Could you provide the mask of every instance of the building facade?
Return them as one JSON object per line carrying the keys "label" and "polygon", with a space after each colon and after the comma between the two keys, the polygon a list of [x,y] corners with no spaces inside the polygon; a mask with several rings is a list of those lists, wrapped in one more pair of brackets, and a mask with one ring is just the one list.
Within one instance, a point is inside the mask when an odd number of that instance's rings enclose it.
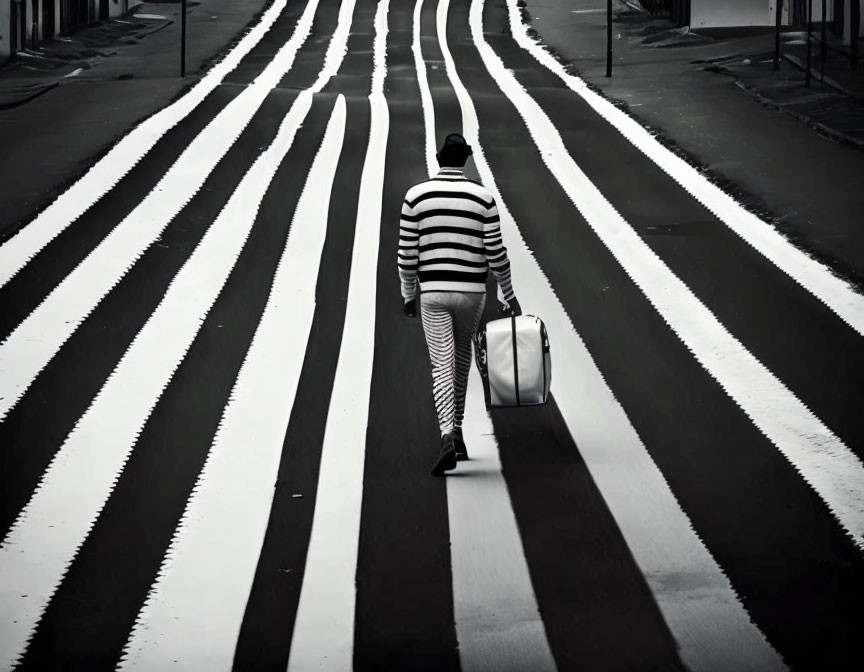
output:
{"label": "building facade", "polygon": [[[673,2],[688,4],[689,24],[693,29],[706,28],[760,26],[775,26],[777,3],[781,1],[781,25],[802,28],[807,24],[808,12],[812,10],[812,20],[818,23],[823,21],[823,3],[825,7],[825,21],[834,22],[841,28],[845,44],[849,44],[853,34],[864,35],[864,18],[861,11],[861,0],[824,0],[724,0],[720,3],[716,0],[673,0]],[[854,20],[857,19],[858,31],[854,31]]]}
{"label": "building facade", "polygon": [[0,0],[0,61],[4,60],[24,49],[35,49],[43,42],[51,39],[57,35],[69,32],[97,21],[124,14],[134,5],[140,4],[140,0]]}

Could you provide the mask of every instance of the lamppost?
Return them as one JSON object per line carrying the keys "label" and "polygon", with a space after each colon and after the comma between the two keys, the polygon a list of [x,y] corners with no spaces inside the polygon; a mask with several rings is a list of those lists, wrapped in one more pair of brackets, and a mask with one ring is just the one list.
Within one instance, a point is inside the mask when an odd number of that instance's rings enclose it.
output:
{"label": "lamppost", "polygon": [[821,28],[821,39],[820,62],[820,81],[824,83],[824,74],[827,49],[827,0],[822,0],[821,7],[821,19],[822,23]]}
{"label": "lamppost", "polygon": [[612,73],[612,0],[607,0],[607,50],[606,73],[606,77],[611,77]]}
{"label": "lamppost", "polygon": [[185,67],[186,45],[186,28],[187,0],[182,0],[181,3],[181,78],[185,77]]}
{"label": "lamppost", "polygon": [[31,0],[31,48],[35,50],[38,45],[38,33],[39,5],[38,0]]}
{"label": "lamppost", "polygon": [[851,68],[856,71],[858,64],[858,44],[860,20],[860,0],[850,0],[849,6],[850,10],[850,46]]}
{"label": "lamppost", "polygon": [[775,11],[775,48],[773,66],[774,71],[779,71],[780,42],[780,34],[783,3],[784,0],[775,0],[776,4]]}
{"label": "lamppost", "polygon": [[806,57],[806,61],[805,86],[809,88],[811,80],[811,65],[812,43],[812,0],[808,0],[807,11],[807,34]]}

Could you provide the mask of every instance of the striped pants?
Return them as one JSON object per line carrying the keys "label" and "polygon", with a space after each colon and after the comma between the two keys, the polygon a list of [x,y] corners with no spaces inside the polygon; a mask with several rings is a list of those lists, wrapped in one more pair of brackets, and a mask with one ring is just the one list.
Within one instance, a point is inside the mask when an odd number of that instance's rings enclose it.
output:
{"label": "striped pants", "polygon": [[438,292],[425,292],[420,296],[420,312],[432,367],[433,396],[440,429],[442,436],[461,426],[464,413],[465,398],[472,357],[472,337],[478,326],[485,304],[485,293]]}

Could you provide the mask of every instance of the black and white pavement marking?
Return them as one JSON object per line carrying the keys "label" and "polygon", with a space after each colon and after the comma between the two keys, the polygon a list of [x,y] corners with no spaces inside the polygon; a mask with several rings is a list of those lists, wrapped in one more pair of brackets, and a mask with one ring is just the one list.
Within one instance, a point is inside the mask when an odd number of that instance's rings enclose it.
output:
{"label": "black and white pavement marking", "polygon": [[[364,0],[309,0],[296,20],[288,20],[285,0],[276,0],[253,29],[186,95],[136,128],[50,207],[0,248],[0,306],[17,306],[0,348],[0,435],[5,437],[0,556],[0,669],[41,669],[55,657],[88,669],[245,669],[261,660],[289,669],[571,669],[576,659],[589,669],[633,655],[624,642],[652,632],[644,655],[694,670],[812,668],[817,660],[836,667],[853,659],[864,580],[864,469],[857,426],[844,419],[863,392],[846,389],[850,406],[824,421],[783,345],[769,368],[748,344],[641,234],[599,185],[610,179],[580,165],[542,90],[523,83],[538,67],[507,67],[527,54],[561,82],[556,94],[577,97],[763,259],[760,273],[792,277],[797,294],[818,299],[829,340],[804,345],[857,347],[864,323],[864,299],[653,140],[648,132],[570,75],[527,35],[514,0],[506,0],[511,37],[495,38],[483,24],[498,8],[479,1],[419,0],[411,6]],[[473,459],[444,483],[426,478],[424,465],[435,450],[434,422],[425,417],[425,353],[417,331],[399,321],[391,216],[406,187],[432,172],[436,135],[458,125],[475,148],[473,167],[497,198],[520,301],[548,324],[556,352],[552,406],[522,418],[544,418],[539,433],[574,456],[566,470],[529,462],[513,443],[526,421],[484,410],[476,376],[470,382],[465,428]],[[596,605],[599,589],[566,572],[566,553],[578,553],[577,519],[556,533],[535,507],[549,495],[525,488],[523,470],[555,491],[585,498],[616,556],[617,585],[626,585],[640,625],[592,647],[579,640],[579,598],[563,601],[550,586]],[[657,401],[633,393],[640,386],[669,406],[686,380],[694,380],[691,398],[717,400],[693,415],[711,424],[728,415],[728,462],[715,436],[688,450],[681,440],[704,427],[687,417],[646,420]],[[127,210],[96,209],[174,133],[194,128],[189,141]],[[609,288],[641,318],[638,324],[613,323],[602,343],[582,310]],[[672,376],[636,380],[650,357],[628,374],[609,357],[617,347],[623,361],[641,346],[629,336],[641,329],[661,359],[677,363]],[[110,231],[88,250],[51,257],[85,214]],[[116,357],[86,372],[86,357],[98,359],[100,330],[119,319],[129,333]],[[583,270],[558,259],[579,235],[596,251]],[[17,281],[31,271],[57,281],[45,295]],[[521,181],[548,196],[529,218]],[[72,370],[85,372],[65,401],[56,382]],[[243,78],[244,89],[218,100],[221,83]],[[197,234],[177,225],[206,212]],[[266,139],[255,154],[245,147],[259,128]],[[739,497],[726,515],[702,492],[730,502]],[[46,398],[69,410],[39,416]],[[162,243],[177,257],[173,267],[156,256]],[[501,161],[511,148],[524,153],[521,165]],[[111,613],[110,585],[123,616]],[[205,193],[217,184],[226,192],[222,199]],[[288,480],[305,492],[279,491]],[[795,619],[784,604],[801,606]]]}

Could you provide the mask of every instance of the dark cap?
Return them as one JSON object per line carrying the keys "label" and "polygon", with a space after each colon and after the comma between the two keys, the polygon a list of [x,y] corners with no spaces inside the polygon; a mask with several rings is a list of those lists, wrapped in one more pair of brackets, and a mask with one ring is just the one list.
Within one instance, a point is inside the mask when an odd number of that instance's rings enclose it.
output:
{"label": "dark cap", "polygon": [[464,165],[465,160],[473,154],[472,148],[461,134],[457,133],[451,133],[445,137],[444,142],[439,152],[439,162],[448,165]]}
{"label": "dark cap", "polygon": [[470,155],[472,151],[470,146],[465,139],[464,136],[459,133],[451,133],[444,139],[444,143],[442,149],[451,146],[453,150],[460,149],[466,152]]}

